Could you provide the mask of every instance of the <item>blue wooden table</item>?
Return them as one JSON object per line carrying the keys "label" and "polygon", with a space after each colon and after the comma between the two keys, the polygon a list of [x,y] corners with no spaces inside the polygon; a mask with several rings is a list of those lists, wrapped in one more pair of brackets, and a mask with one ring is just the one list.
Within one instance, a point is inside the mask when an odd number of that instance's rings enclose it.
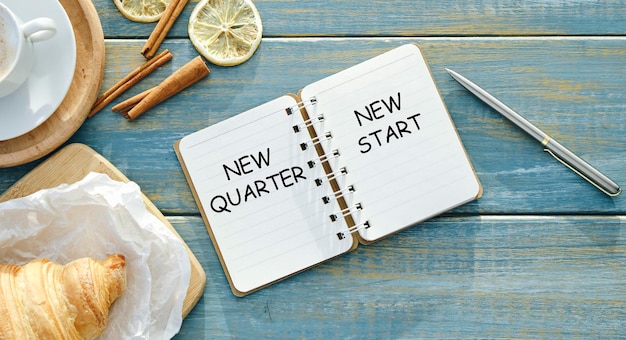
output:
{"label": "blue wooden table", "polygon": [[[626,1],[499,1],[493,0],[425,1],[256,0],[264,25],[264,39],[252,59],[236,68],[210,65],[211,75],[132,122],[110,112],[111,105],[85,123],[68,142],[85,143],[108,159],[140,187],[176,228],[204,267],[208,279],[203,297],[184,321],[177,339],[220,338],[625,338],[626,330],[626,195],[609,198],[544,152],[538,143],[463,89],[444,72],[447,66],[474,80],[619,183],[626,186]],[[233,296],[171,145],[185,135],[219,121],[407,42],[419,43],[484,188],[484,197],[432,220],[314,268],[244,298]],[[146,60],[138,53],[155,25],[134,23],[122,17],[111,0],[94,0],[106,38],[106,60],[103,91]],[[124,98],[154,86],[198,54],[187,38],[187,21],[196,1],[190,1],[162,47],[170,49],[175,58],[127,93]],[[43,160],[0,170],[1,193]]]}

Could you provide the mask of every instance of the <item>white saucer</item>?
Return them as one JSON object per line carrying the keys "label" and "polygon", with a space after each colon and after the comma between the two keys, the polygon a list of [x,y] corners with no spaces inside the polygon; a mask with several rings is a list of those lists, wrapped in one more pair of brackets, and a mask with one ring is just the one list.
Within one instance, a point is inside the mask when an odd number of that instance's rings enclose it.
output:
{"label": "white saucer", "polygon": [[0,98],[0,141],[14,138],[35,129],[54,113],[67,94],[73,78],[76,62],[76,43],[71,23],[62,5],[56,0],[2,0],[2,2],[19,16],[21,20],[25,22],[37,17],[48,17],[54,20],[57,26],[57,33],[53,38],[35,44],[35,60],[31,74],[25,83],[17,90],[4,98]]}

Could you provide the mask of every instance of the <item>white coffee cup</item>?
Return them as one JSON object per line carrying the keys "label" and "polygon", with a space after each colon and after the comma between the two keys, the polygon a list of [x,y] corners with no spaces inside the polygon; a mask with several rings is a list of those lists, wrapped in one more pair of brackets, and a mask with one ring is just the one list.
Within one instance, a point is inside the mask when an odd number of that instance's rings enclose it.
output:
{"label": "white coffee cup", "polygon": [[42,17],[34,19],[24,23],[4,4],[0,2],[0,98],[8,95],[18,89],[26,80],[31,72],[34,59],[34,48],[33,43],[49,39],[55,35],[56,31],[56,27],[55,23],[52,19]]}

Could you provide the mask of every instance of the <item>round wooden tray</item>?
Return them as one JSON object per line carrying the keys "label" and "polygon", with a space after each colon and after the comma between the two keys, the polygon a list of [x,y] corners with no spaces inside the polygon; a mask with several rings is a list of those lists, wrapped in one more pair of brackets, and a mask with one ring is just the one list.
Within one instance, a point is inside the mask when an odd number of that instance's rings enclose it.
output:
{"label": "round wooden tray", "polygon": [[48,154],[68,140],[78,129],[86,119],[99,91],[104,73],[104,63],[105,51],[103,30],[97,12],[91,0],[59,0],[67,13],[72,25],[76,40],[76,69],[68,93],[56,111],[42,124],[28,133],[5,141],[0,141],[0,167],[9,167],[31,162]]}

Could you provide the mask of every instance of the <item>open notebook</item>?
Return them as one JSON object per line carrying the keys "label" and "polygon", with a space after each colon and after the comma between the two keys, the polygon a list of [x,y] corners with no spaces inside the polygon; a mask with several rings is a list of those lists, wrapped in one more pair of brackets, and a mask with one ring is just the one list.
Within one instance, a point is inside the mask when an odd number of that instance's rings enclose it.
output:
{"label": "open notebook", "polygon": [[279,280],[354,249],[360,243],[367,244],[477,198],[481,195],[482,189],[418,46],[409,43],[304,87],[298,95],[285,95],[185,137],[174,145],[234,294],[241,297]]}

